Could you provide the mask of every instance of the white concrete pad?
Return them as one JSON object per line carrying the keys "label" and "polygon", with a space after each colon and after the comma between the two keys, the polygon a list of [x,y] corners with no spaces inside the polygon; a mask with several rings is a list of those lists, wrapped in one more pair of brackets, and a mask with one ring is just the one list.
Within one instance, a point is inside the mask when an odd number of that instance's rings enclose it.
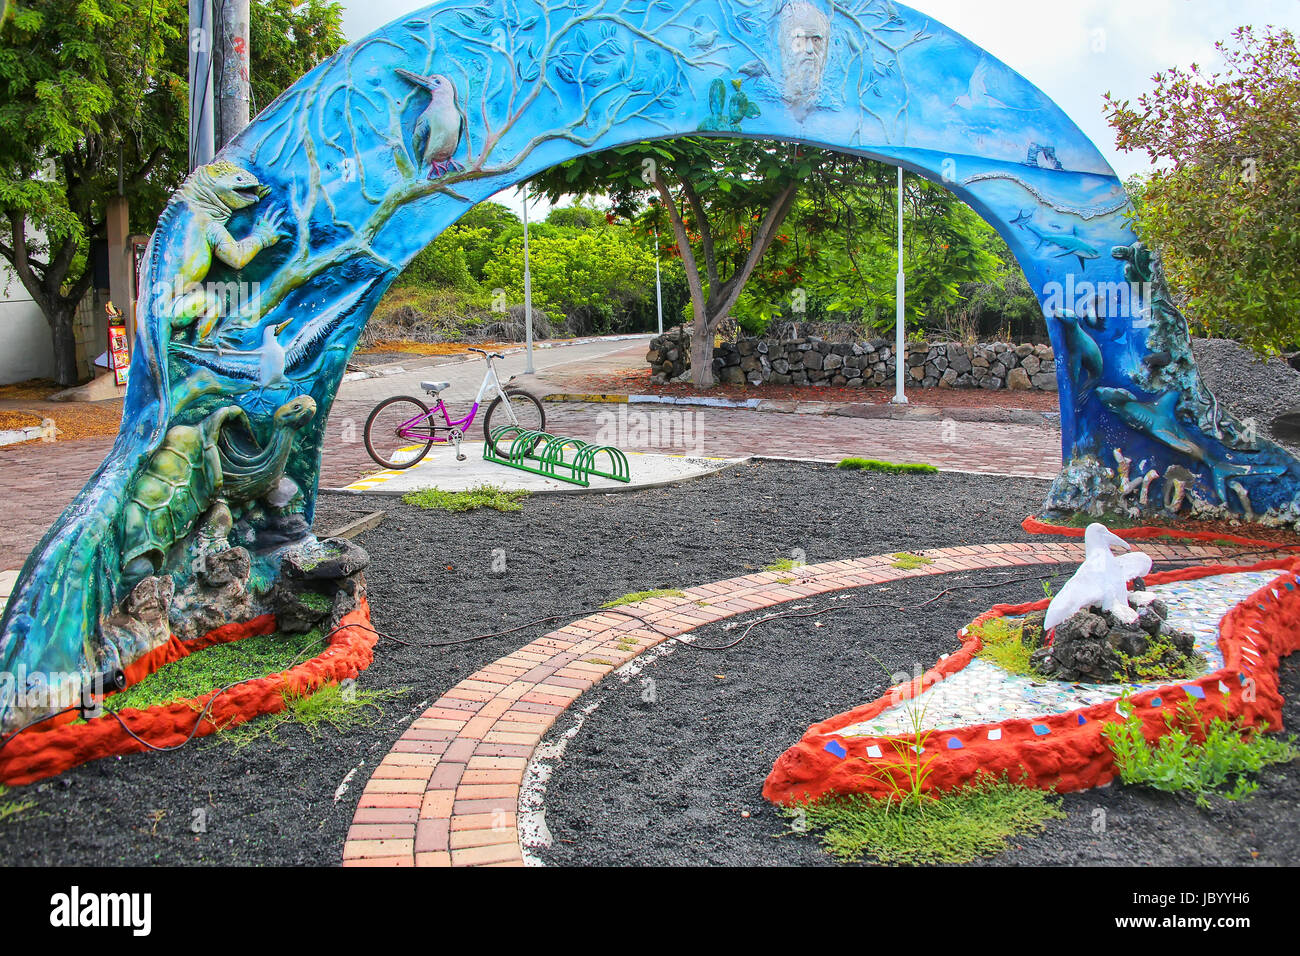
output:
{"label": "white concrete pad", "polygon": [[592,477],[590,486],[584,487],[482,459],[483,442],[466,442],[462,447],[467,460],[458,463],[451,448],[434,448],[422,461],[408,469],[383,469],[333,491],[398,496],[414,491],[436,488],[446,491],[461,491],[486,484],[510,490],[524,490],[533,493],[604,493],[636,490],[673,484],[702,476],[742,462],[747,458],[709,458],[633,453],[627,453],[630,468],[631,482],[625,483],[606,478]]}

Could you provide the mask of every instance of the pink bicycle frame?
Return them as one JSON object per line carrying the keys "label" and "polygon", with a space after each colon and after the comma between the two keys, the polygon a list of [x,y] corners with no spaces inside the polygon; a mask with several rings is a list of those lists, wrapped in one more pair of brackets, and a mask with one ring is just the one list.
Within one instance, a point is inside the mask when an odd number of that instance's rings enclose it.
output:
{"label": "pink bicycle frame", "polygon": [[[488,362],[488,371],[484,378],[479,391],[467,415],[460,419],[452,421],[441,395],[427,414],[418,415],[403,423],[397,430],[398,436],[414,441],[438,443],[446,443],[450,441],[450,432],[458,429],[463,435],[472,426],[479,408],[490,389],[495,388],[499,396],[504,398],[505,394],[489,357]],[[447,428],[449,437],[444,438],[429,434],[413,433],[414,429],[426,422],[430,422],[437,411],[441,413]],[[505,407],[509,410],[509,402]]]}

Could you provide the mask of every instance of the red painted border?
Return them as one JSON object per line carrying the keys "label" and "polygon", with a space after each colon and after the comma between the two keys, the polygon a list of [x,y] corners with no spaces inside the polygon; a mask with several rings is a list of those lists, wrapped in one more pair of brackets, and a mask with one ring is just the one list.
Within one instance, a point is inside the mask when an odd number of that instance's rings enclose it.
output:
{"label": "red painted border", "polygon": [[[321,654],[286,671],[235,686],[218,697],[192,736],[197,737],[285,708],[284,692],[302,693],[326,684],[355,676],[371,664],[377,636],[370,627],[369,605],[361,596],[357,608],[343,618]],[[145,751],[147,747],[129,735],[115,717],[107,714],[77,725],[75,711],[19,734],[0,751],[0,781],[14,785],[31,783],[101,757]],[[130,729],[156,747],[174,747],[187,740],[212,692],[198,697],[142,710],[124,709],[119,713]],[[173,637],[127,669],[129,683],[133,684],[162,667],[200,649],[273,632],[275,625],[274,616],[265,615],[248,622],[223,626],[188,644]]]}
{"label": "red painted border", "polygon": [[[1279,552],[1288,552],[1300,550],[1300,545],[1284,545],[1274,541],[1244,537],[1227,533],[1191,530],[1184,531],[1156,526],[1111,529],[1117,536],[1127,540],[1146,540],[1163,538],[1217,542],[1229,542],[1251,547],[1260,547]],[[1055,535],[1082,539],[1086,529],[1046,523],[1031,515],[1022,520],[1022,529],[1032,534]]]}
{"label": "red painted border", "polygon": [[[1261,562],[1250,567],[1215,565],[1151,574],[1145,579],[1153,585],[1226,573],[1277,569],[1287,572],[1227,612],[1220,625],[1220,643],[1225,666],[1209,675],[1137,694],[1131,699],[1142,719],[1145,737],[1153,741],[1166,731],[1164,716],[1189,699],[1203,718],[1239,717],[1250,724],[1280,729],[1282,702],[1277,671],[1280,658],[1300,648],[1300,587],[1296,587],[1300,557]],[[1068,793],[1107,783],[1115,777],[1113,756],[1102,735],[1104,724],[1120,720],[1112,701],[1062,714],[968,726],[932,733],[919,759],[931,771],[923,789],[934,792],[951,790],[986,772],[1032,786]],[[762,794],[775,803],[795,803],[834,793],[864,793],[886,798],[895,791],[888,778],[903,786],[906,766],[890,741],[905,745],[905,737],[840,737],[836,731],[874,717],[901,699],[913,698],[920,689],[966,667],[981,645],[968,629],[961,649],[909,684],[893,688],[877,700],[810,727],[801,740],[780,756],[766,782]],[[992,617],[1046,608],[1046,600],[1018,606],[998,605],[976,619],[976,624]],[[866,749],[874,744],[883,750],[882,758],[868,758]],[[846,754],[840,758],[825,749],[834,740]],[[1200,688],[1205,698],[1195,698],[1186,687]],[[988,732],[1000,728],[1000,740],[988,740]],[[1034,725],[1046,726],[1048,734],[1035,733]],[[1242,691],[1251,685],[1253,701]]]}

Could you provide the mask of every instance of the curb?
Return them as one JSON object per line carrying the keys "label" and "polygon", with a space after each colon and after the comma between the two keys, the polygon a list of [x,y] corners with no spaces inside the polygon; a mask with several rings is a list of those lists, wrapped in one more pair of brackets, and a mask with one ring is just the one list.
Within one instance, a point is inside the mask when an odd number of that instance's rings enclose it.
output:
{"label": "curb", "polygon": [[601,404],[653,404],[753,410],[781,414],[812,414],[868,420],[951,421],[979,423],[1015,424],[1038,426],[1059,424],[1059,413],[1043,412],[1031,409],[942,407],[938,406],[898,406],[886,404],[821,402],[814,399],[739,399],[618,393],[553,392],[542,396],[543,401]]}
{"label": "curb", "polygon": [[47,436],[51,430],[46,426],[29,426],[17,429],[0,430],[0,447],[40,439]]}
{"label": "curb", "polygon": [[[622,494],[673,486],[704,478],[755,460],[755,455],[732,459],[718,459],[720,464],[694,474],[665,479],[628,486],[623,485],[592,487],[526,489],[531,496],[572,496],[594,494]],[[321,490],[325,493],[360,496],[361,495],[400,498],[410,491],[385,491],[378,488],[370,489],[332,488]],[[362,528],[355,533],[370,529]]]}

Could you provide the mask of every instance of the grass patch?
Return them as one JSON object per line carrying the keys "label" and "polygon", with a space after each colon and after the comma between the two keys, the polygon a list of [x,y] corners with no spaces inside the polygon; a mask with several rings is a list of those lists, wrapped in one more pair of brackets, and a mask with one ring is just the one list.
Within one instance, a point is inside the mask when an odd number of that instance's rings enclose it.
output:
{"label": "grass patch", "polygon": [[327,726],[339,733],[345,733],[356,727],[373,725],[382,715],[382,704],[400,698],[410,692],[408,688],[398,689],[358,690],[354,681],[345,681],[341,684],[326,683],[309,695],[283,693],[286,709],[223,731],[221,737],[240,749],[260,739],[280,743],[278,731],[287,725],[299,725],[315,740]]}
{"label": "grass patch", "polygon": [[19,817],[37,806],[36,801],[32,800],[12,800],[4,799],[9,792],[9,788],[0,784],[0,825]]}
{"label": "grass patch", "polygon": [[[1030,663],[1030,656],[1041,644],[1043,638],[1041,627],[1027,623],[1024,619],[1011,619],[1003,617],[993,617],[971,628],[968,633],[979,638],[982,645],[976,656],[997,665],[1010,673],[1032,677],[1039,676]],[[1032,629],[1026,642],[1026,626]]]}
{"label": "grass patch", "polygon": [[402,498],[404,503],[428,510],[442,510],[454,513],[462,513],[485,507],[504,512],[522,511],[522,501],[530,496],[530,492],[522,490],[510,491],[493,485],[483,484],[465,491],[451,492],[434,488],[406,493]]}
{"label": "grass patch", "polygon": [[1102,731],[1113,754],[1123,783],[1147,786],[1160,791],[1191,793],[1200,807],[1209,807],[1209,796],[1216,794],[1233,801],[1248,797],[1258,789],[1258,782],[1249,776],[1272,764],[1288,763],[1297,757],[1295,738],[1270,737],[1235,721],[1213,718],[1207,725],[1189,701],[1180,706],[1176,713],[1164,716],[1168,731],[1153,743],[1146,741],[1135,707],[1123,723],[1108,723]]}
{"label": "grass patch", "polygon": [[644,591],[628,593],[614,600],[600,605],[601,608],[611,608],[628,604],[637,603],[649,599],[659,597],[685,597],[684,592],[676,589],[656,589]]}
{"label": "grass patch", "polygon": [[908,570],[915,569],[933,564],[935,560],[923,556],[908,552],[898,553],[893,555],[894,561],[891,566],[898,569]]}
{"label": "grass patch", "polygon": [[836,469],[871,471],[890,473],[937,473],[939,469],[932,465],[921,463],[895,463],[858,457],[849,457],[842,460],[835,465]]}
{"label": "grass patch", "polygon": [[212,646],[169,664],[124,691],[107,697],[103,703],[106,710],[116,712],[126,708],[145,708],[200,696],[235,682],[279,673],[324,648],[323,632],[317,628],[304,634],[285,634],[278,632]]}
{"label": "grass patch", "polygon": [[986,776],[938,798],[891,800],[858,795],[829,797],[810,804],[782,809],[783,814],[815,832],[824,850],[842,864],[868,858],[883,864],[959,864],[1003,852],[1012,836],[1041,832],[1048,820],[1066,816],[1050,793]]}
{"label": "grass patch", "polygon": [[770,572],[786,572],[798,569],[806,566],[806,562],[798,561],[791,559],[781,559],[773,563],[765,566],[762,570]]}

